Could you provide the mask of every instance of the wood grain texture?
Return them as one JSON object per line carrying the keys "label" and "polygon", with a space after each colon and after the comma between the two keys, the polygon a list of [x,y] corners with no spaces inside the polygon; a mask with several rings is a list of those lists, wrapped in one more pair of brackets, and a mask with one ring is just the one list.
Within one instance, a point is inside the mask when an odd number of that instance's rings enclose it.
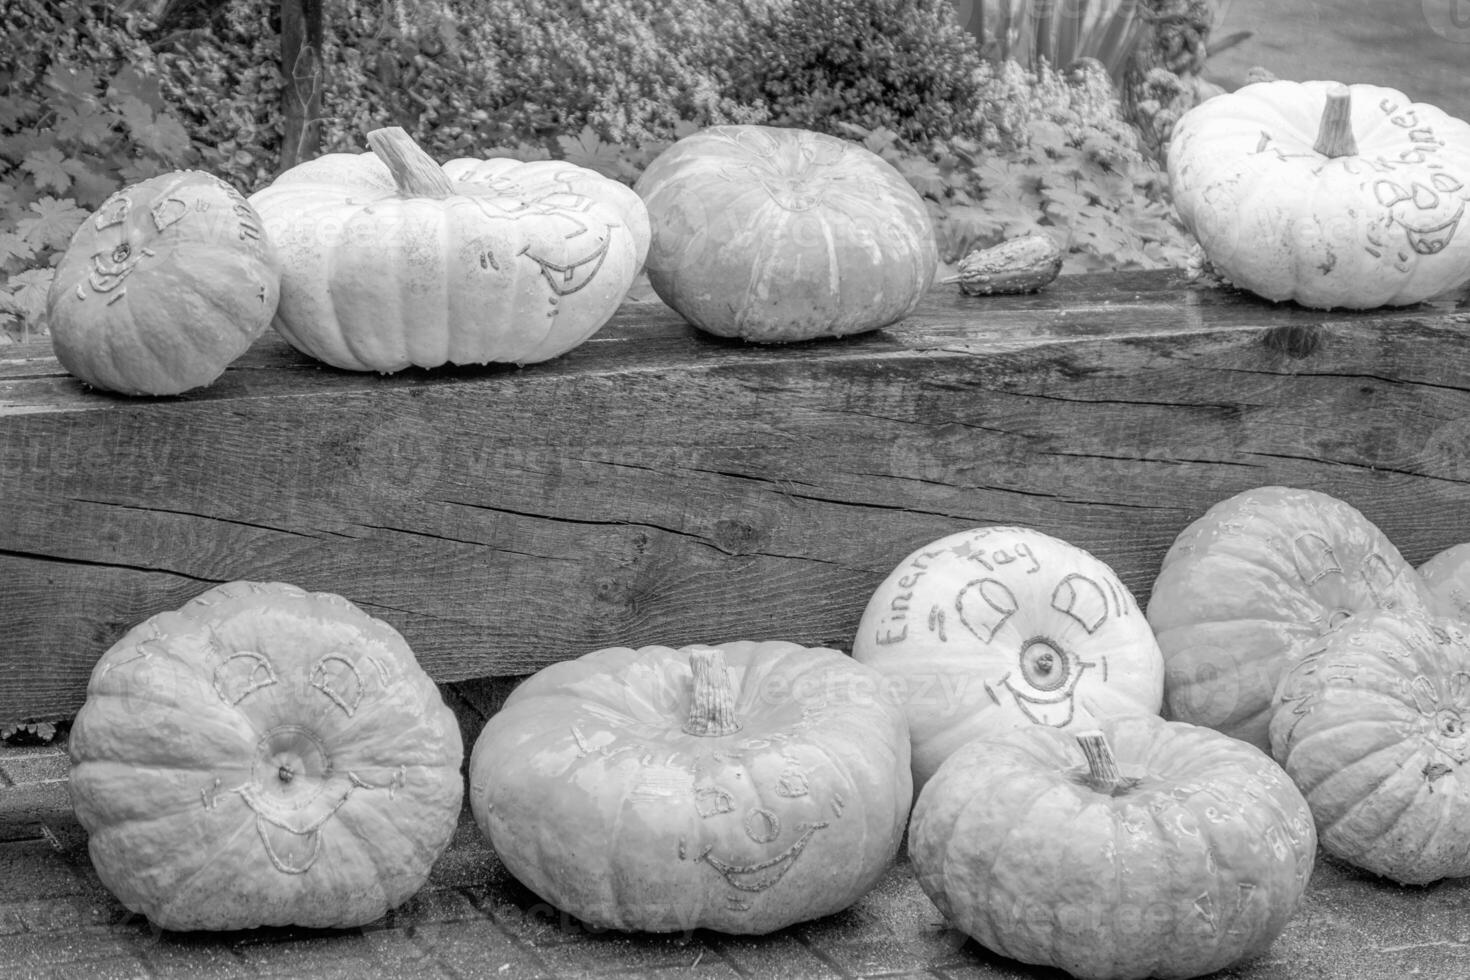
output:
{"label": "wood grain texture", "polygon": [[270,334],[211,387],[177,398],[134,400],[90,391],[63,373],[43,343],[4,349],[0,364],[0,719],[69,716],[81,703],[92,664],[127,627],[220,581],[269,578],[342,594],[402,630],[436,681],[515,675],[607,645],[779,638],[849,649],[867,595],[901,558],[927,541],[980,523],[1026,523],[1093,551],[1145,602],[1163,553],[1180,529],[1212,503],[1239,490],[1274,482],[1326,490],[1360,507],[1416,562],[1470,537],[1470,329],[1464,300],[1374,314],[1320,313],[1192,286],[1165,273],[1063,278],[1039,296],[970,298],[941,287],[909,321],[875,334],[781,347],[759,347],[700,335],[659,304],[629,304],[591,342],[545,365],[359,375],[317,366]]}

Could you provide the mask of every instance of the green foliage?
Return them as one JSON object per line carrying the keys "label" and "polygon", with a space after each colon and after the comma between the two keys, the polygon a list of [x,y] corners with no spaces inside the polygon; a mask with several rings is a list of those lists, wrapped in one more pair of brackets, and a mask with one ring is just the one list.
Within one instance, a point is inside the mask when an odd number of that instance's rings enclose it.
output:
{"label": "green foliage", "polygon": [[997,67],[1013,60],[1034,71],[1044,67],[1065,68],[1082,58],[1096,59],[1114,81],[1120,85],[1139,47],[1148,41],[1148,0],[977,0],[971,16],[982,54]]}
{"label": "green foliage", "polygon": [[11,0],[0,16],[0,26],[15,56],[0,68],[0,270],[5,279],[0,291],[0,338],[43,329],[45,301],[55,266],[80,223],[111,193],[129,183],[173,169],[196,164],[199,155],[150,67],[147,45],[136,39],[129,19],[114,20],[106,3],[77,4],[30,0]]}
{"label": "green foliage", "polygon": [[773,4],[754,22],[751,43],[761,56],[750,60],[739,88],[745,102],[766,102],[773,120],[782,124],[834,132],[841,123],[894,131],[907,140],[945,139],[968,131],[979,92],[977,82],[981,62],[974,39],[958,22],[952,0],[787,0]]}
{"label": "green foliage", "polygon": [[20,745],[41,745],[48,744],[55,740],[60,731],[57,724],[52,722],[18,722],[0,724],[0,744]]}

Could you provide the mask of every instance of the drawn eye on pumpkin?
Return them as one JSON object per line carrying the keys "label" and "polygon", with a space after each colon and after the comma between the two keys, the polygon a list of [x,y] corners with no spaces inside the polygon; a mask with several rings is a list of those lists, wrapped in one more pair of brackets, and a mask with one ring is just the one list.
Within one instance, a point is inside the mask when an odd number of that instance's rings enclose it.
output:
{"label": "drawn eye on pumpkin", "polygon": [[1073,572],[1065,576],[1054,589],[1051,601],[1051,608],[1073,619],[1090,635],[1096,632],[1108,618],[1108,595],[1096,581],[1080,573]]}
{"label": "drawn eye on pumpkin", "polygon": [[227,705],[237,705],[257,691],[278,683],[278,677],[269,660],[263,655],[255,652],[241,651],[226,657],[215,669],[212,679],[214,690]]}
{"label": "drawn eye on pumpkin", "polygon": [[355,714],[362,701],[364,690],[363,679],[357,667],[353,662],[338,654],[328,654],[318,661],[312,669],[310,677],[311,686],[321,692],[349,717]]}
{"label": "drawn eye on pumpkin", "polygon": [[956,608],[965,626],[984,643],[991,643],[1000,629],[1018,610],[1019,604],[1012,590],[1001,581],[990,577],[970,582],[960,590],[956,597]]}

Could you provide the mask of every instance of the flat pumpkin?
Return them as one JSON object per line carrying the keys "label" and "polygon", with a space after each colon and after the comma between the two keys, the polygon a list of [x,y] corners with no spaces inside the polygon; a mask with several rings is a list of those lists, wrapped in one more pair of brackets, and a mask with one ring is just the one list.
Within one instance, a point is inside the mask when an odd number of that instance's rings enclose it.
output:
{"label": "flat pumpkin", "polygon": [[229,183],[201,171],[175,171],[135,183],[111,195],[75,232],[58,266],[47,297],[48,327],[56,357],[69,373],[98,388],[131,395],[173,395],[211,384],[267,329],[278,305],[281,264],[255,210]]}
{"label": "flat pumpkin", "polygon": [[1470,124],[1387,87],[1320,81],[1270,81],[1247,85],[1232,93],[1214,96],[1184,114],[1173,128],[1167,162],[1172,196],[1183,223],[1197,238],[1210,262],[1232,283],[1272,301],[1292,300],[1308,307],[1370,308],[1413,304],[1447,292],[1470,279]]}
{"label": "flat pumpkin", "polygon": [[440,167],[398,127],[370,132],[370,154],[328,154],[293,168],[250,197],[285,262],[275,327],[294,347],[336,368],[389,373],[412,367],[498,363],[530,364],[559,356],[587,340],[612,316],[629,290],[647,247],[645,213],[629,189],[590,171],[574,171],[570,165],[534,169],[523,180],[486,162],[459,161],[449,170]]}
{"label": "flat pumpkin", "polygon": [[1252,746],[1207,729],[1144,715],[1103,720],[1092,730],[1072,732],[1036,725],[985,735],[965,745],[942,764],[916,800],[907,845],[919,884],[951,922],[986,948],[1020,962],[1056,967],[1084,980],[1200,977],[1261,955],[1281,933],[1299,906],[1315,863],[1316,838],[1307,803],[1278,765]]}
{"label": "flat pumpkin", "polygon": [[1356,508],[1323,492],[1269,485],[1244,491],[1214,505],[1181,532],[1164,557],[1146,609],[1166,662],[1165,712],[1169,717],[1218,729],[1269,752],[1268,728],[1275,689],[1285,671],[1321,637],[1353,617],[1384,610],[1407,613],[1428,608],[1434,601],[1421,579],[1388,538]]}
{"label": "flat pumpkin", "polygon": [[1355,620],[1321,639],[1285,673],[1277,689],[1270,729],[1272,752],[1307,797],[1324,849],[1343,861],[1405,884],[1426,884],[1448,877],[1470,876],[1470,640],[1463,625],[1421,614],[1380,613]]}
{"label": "flat pumpkin", "polygon": [[837,651],[775,641],[740,641],[711,646],[611,648],[547,667],[516,688],[476,740],[470,763],[470,799],[475,818],[507,869],[544,900],[595,927],[664,933],[706,928],[728,933],[761,934],[843,909],[867,892],[890,866],[902,837],[911,799],[907,732],[901,711],[876,696],[877,676]]}
{"label": "flat pumpkin", "polygon": [[1461,543],[1441,551],[1419,566],[1418,571],[1442,613],[1470,624],[1470,543]]}
{"label": "flat pumpkin", "polygon": [[175,611],[159,613],[134,627],[99,659],[69,738],[72,800],[100,880],[126,907],[166,930],[223,930],[286,925],[343,928],[371,922],[418,891],[457,825],[463,796],[462,744],[457,722],[399,632],[334,594],[309,592],[281,583],[236,582],[209,589]]}
{"label": "flat pumpkin", "polygon": [[891,165],[859,144],[803,129],[752,125],[711,126],[678,140],[647,167],[634,186],[648,207],[653,237],[647,271],[651,286],[662,300],[695,326],[717,335],[774,343],[858,333],[887,326],[911,314],[927,291],[937,271],[938,252],[931,220],[923,199]]}
{"label": "flat pumpkin", "polygon": [[1158,713],[1163,697],[1164,661],[1147,622],[1128,589],[1105,563],[1074,545],[1029,527],[988,526],[948,535],[910,554],[880,583],[866,605],[853,646],[853,657],[885,675],[893,698],[903,704],[910,727],[915,787],[921,788],[947,756],[975,736],[997,728],[1036,723],[1065,729],[1113,714]]}

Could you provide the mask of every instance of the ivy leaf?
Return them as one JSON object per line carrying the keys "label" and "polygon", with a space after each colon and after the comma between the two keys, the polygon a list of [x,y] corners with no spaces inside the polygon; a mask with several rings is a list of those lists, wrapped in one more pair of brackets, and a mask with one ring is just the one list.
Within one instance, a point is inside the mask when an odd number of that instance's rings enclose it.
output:
{"label": "ivy leaf", "polygon": [[177,119],[163,114],[140,129],[134,129],[131,134],[135,142],[154,156],[171,164],[179,163],[186,160],[191,150],[191,141],[188,133]]}
{"label": "ivy leaf", "polygon": [[0,290],[0,299],[5,309],[19,317],[23,323],[37,327],[45,317],[48,293],[55,274],[54,268],[28,269],[10,278],[4,288]]}
{"label": "ivy leaf", "polygon": [[913,188],[921,195],[942,201],[947,189],[947,183],[937,164],[925,157],[913,156],[903,156],[894,165]]}
{"label": "ivy leaf", "polygon": [[36,186],[43,190],[50,189],[62,194],[70,187],[75,177],[86,171],[85,165],[64,155],[55,146],[41,150],[36,150],[26,155],[19,168],[31,174]]}
{"label": "ivy leaf", "polygon": [[100,83],[95,71],[88,67],[80,68],[53,63],[46,72],[45,83],[60,95],[78,103],[95,103]]}
{"label": "ivy leaf", "polygon": [[56,140],[62,142],[72,142],[93,147],[99,147],[112,137],[114,121],[110,115],[79,104],[64,104],[57,111],[56,118],[51,128]]}
{"label": "ivy leaf", "polygon": [[55,249],[65,249],[77,229],[89,216],[89,212],[76,206],[72,199],[59,199],[48,195],[30,204],[29,209],[35,216],[22,217],[17,223],[17,230],[22,237],[40,247]]}
{"label": "ivy leaf", "polygon": [[590,126],[585,126],[577,136],[561,136],[556,139],[566,161],[595,171],[605,176],[620,179],[628,176],[629,167],[621,157],[620,148],[615,144],[604,143]]}
{"label": "ivy leaf", "polygon": [[34,259],[37,253],[35,244],[14,231],[0,231],[0,266],[8,266],[15,262],[21,263],[22,267]]}

